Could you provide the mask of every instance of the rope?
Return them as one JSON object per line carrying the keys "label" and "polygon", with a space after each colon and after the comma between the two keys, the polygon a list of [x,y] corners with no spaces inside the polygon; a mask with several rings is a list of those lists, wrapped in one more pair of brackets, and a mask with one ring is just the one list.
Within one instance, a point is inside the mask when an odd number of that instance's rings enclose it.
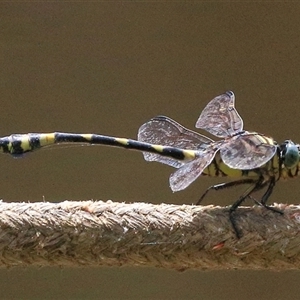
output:
{"label": "rope", "polygon": [[235,214],[235,220],[244,236],[240,239],[236,238],[228,216],[228,208],[212,206],[170,205],[164,204],[157,205],[142,203],[129,204],[112,202],[92,201],[76,202],[66,201],[59,203],[10,203],[0,202],[0,267],[23,266],[31,265],[44,266],[151,266],[177,270],[196,269],[271,269],[279,270],[300,269],[300,206],[275,205],[284,211],[284,216],[261,207],[240,207]]}

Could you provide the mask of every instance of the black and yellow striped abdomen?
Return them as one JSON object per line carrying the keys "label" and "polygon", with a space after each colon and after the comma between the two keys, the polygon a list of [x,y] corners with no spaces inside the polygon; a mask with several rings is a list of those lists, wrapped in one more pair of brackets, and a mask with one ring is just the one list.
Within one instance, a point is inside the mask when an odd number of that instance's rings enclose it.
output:
{"label": "black and yellow striped abdomen", "polygon": [[24,154],[33,151],[42,147],[51,145],[55,144],[55,133],[31,133],[27,134],[13,134],[9,136],[0,138],[0,147],[3,153],[8,153],[16,156]]}
{"label": "black and yellow striped abdomen", "polygon": [[196,151],[182,149],[159,145],[155,145],[130,139],[124,138],[112,137],[103,135],[91,134],[84,134],[64,133],[57,132],[53,133],[39,133],[17,134],[13,134],[6,137],[0,138],[0,147],[3,153],[8,153],[17,156],[36,150],[42,147],[49,146],[56,144],[76,143],[83,144],[105,145],[109,146],[120,147],[128,149],[153,153],[173,158],[173,159],[183,161],[189,161],[194,159],[196,155]]}

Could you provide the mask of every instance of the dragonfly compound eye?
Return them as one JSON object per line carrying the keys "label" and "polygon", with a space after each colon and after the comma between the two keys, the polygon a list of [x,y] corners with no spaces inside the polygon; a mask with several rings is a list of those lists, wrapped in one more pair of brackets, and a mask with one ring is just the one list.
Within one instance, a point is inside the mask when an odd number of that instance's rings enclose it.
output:
{"label": "dragonfly compound eye", "polygon": [[290,169],[294,167],[298,164],[299,160],[299,155],[300,157],[298,146],[293,143],[292,141],[288,140],[284,142],[283,158],[283,162],[286,168]]}

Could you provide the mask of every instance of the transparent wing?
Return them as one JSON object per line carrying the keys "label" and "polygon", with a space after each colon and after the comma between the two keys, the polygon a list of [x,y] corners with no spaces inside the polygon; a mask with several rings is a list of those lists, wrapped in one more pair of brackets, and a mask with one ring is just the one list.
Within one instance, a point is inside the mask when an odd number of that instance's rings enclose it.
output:
{"label": "transparent wing", "polygon": [[184,189],[187,187],[200,176],[204,169],[210,164],[214,157],[216,152],[214,148],[210,148],[203,151],[198,158],[192,161],[187,163],[177,170],[170,176],[169,180],[172,191],[179,191]]}
{"label": "transparent wing", "polygon": [[243,130],[243,121],[234,107],[235,97],[232,91],[225,92],[226,93],[216,97],[208,103],[209,104],[205,107],[196,123],[196,128],[201,128],[218,137],[222,137],[222,138],[231,136]]}
{"label": "transparent wing", "polygon": [[273,140],[262,135],[257,133],[252,133],[246,132],[242,134],[231,138],[227,140],[223,141],[223,145],[221,146],[220,153],[222,159],[225,164],[234,169],[240,169],[244,170],[257,168],[263,165],[271,159],[275,155],[277,148],[277,146]]}
{"label": "transparent wing", "polygon": [[[144,142],[166,146],[174,147],[182,149],[197,150],[204,149],[214,141],[211,139],[195,132],[187,129],[175,121],[167,117],[163,116],[158,116],[153,118],[144,124],[139,128],[138,135],[138,140]],[[169,165],[176,168],[179,168],[185,164],[185,162],[175,160],[171,158],[165,157],[155,154],[144,152],[143,153],[145,160],[150,161],[155,161]]]}

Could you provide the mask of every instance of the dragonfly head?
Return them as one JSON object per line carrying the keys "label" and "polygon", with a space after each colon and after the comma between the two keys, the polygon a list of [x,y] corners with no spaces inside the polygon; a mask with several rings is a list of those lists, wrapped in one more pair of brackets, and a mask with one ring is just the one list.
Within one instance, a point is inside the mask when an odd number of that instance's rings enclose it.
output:
{"label": "dragonfly head", "polygon": [[280,147],[281,151],[281,155],[284,166],[288,169],[291,169],[298,165],[300,156],[300,147],[298,144],[294,144],[291,140],[286,140]]}

